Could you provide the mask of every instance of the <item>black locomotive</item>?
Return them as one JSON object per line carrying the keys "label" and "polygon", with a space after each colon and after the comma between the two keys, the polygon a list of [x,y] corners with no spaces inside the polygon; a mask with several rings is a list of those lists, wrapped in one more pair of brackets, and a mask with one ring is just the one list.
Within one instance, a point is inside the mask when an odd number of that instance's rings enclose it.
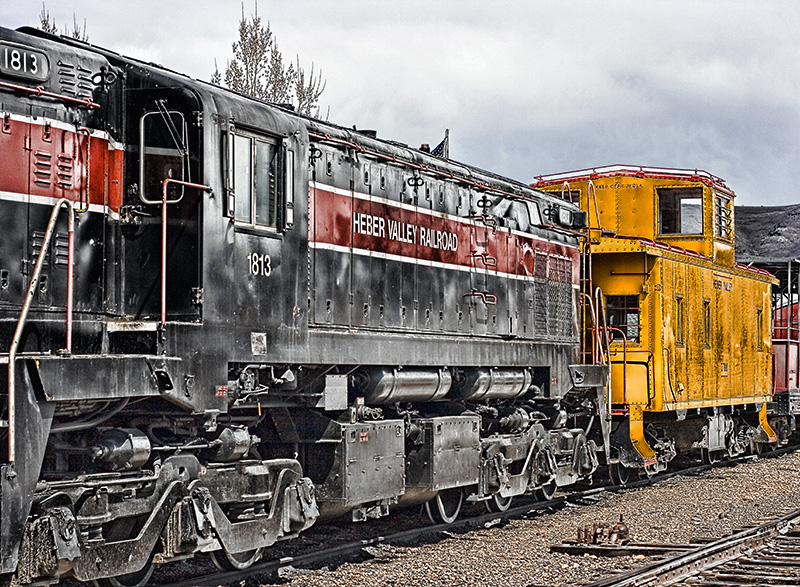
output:
{"label": "black locomotive", "polygon": [[433,519],[454,520],[464,499],[506,509],[512,496],[537,490],[543,496],[595,471],[602,438],[603,367],[578,364],[580,255],[578,233],[585,216],[574,205],[516,182],[361,132],[314,120],[112,52],[31,29],[0,30],[0,360],[5,366],[0,377],[0,572],[22,584],[56,581],[64,576],[121,586],[145,584],[155,563],[207,552],[223,567],[246,568],[274,542],[293,537],[322,517],[349,515],[355,520],[384,515],[393,507],[425,502]]}

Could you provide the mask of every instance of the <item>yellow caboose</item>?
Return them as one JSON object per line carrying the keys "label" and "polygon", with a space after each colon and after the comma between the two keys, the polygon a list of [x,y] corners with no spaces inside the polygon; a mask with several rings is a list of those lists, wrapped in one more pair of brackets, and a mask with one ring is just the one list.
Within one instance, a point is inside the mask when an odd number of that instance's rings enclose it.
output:
{"label": "yellow caboose", "polygon": [[589,228],[584,285],[601,290],[607,338],[607,358],[610,368],[610,388],[605,407],[610,438],[605,453],[613,473],[624,477],[627,468],[663,469],[677,452],[696,450],[707,460],[759,448],[776,439],[766,420],[766,404],[772,393],[771,285],[777,281],[767,272],[734,263],[734,192],[720,179],[705,172],[617,166],[542,178],[535,186],[579,202],[588,217]]}

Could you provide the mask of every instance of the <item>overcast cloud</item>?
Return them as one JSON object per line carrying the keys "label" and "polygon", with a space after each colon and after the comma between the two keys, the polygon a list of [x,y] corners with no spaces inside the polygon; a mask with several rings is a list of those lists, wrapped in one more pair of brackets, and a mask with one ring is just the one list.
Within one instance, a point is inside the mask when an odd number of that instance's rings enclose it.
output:
{"label": "overcast cloud", "polygon": [[[411,144],[439,143],[447,127],[451,129],[451,157],[528,183],[537,175],[616,163],[702,169],[724,178],[738,196],[737,205],[776,205],[800,201],[794,175],[800,167],[800,2],[760,0],[721,1],[703,0],[514,1],[458,0],[260,0],[259,14],[270,23],[286,58],[299,54],[302,63],[322,69],[328,83],[321,101],[336,124],[378,130],[379,136]],[[46,6],[59,24],[85,19],[90,42],[130,56],[154,62],[197,78],[209,79],[216,59],[223,70],[243,7],[239,0],[139,1],[49,1]],[[41,0],[0,0],[2,27],[37,26]],[[253,0],[244,1],[247,14],[253,10]]]}

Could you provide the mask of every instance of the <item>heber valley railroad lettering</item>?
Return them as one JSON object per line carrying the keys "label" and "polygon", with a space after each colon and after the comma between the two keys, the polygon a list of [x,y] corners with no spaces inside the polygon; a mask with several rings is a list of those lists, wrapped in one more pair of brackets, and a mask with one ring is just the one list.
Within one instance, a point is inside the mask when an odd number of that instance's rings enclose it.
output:
{"label": "heber valley railroad lettering", "polygon": [[410,244],[419,244],[430,248],[448,251],[458,251],[458,238],[455,233],[433,229],[402,222],[395,219],[376,216],[363,213],[355,212],[353,216],[353,233],[377,237]]}

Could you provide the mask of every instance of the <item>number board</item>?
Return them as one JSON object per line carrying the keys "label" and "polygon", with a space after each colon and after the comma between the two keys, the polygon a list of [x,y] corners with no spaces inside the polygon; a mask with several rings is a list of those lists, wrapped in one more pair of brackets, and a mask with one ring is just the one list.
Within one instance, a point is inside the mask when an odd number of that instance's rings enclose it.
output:
{"label": "number board", "polygon": [[48,56],[42,52],[4,43],[0,43],[0,74],[24,78],[37,81],[44,81],[48,79],[50,69]]}

